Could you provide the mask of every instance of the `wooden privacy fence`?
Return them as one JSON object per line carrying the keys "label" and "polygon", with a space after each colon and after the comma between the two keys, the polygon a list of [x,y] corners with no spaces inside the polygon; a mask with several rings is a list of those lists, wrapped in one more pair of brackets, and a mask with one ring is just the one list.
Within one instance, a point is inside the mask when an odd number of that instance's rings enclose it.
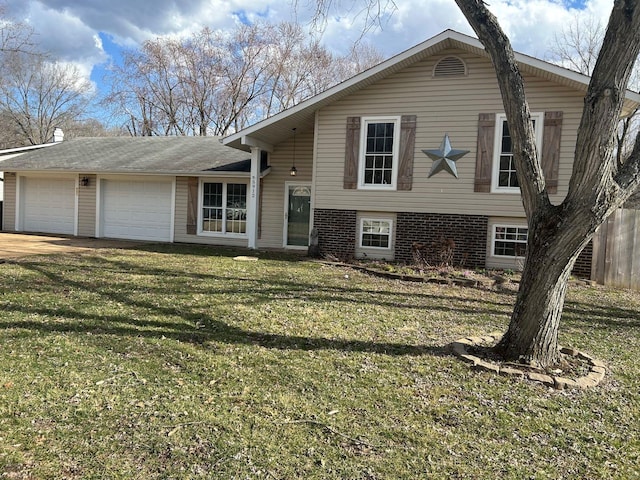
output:
{"label": "wooden privacy fence", "polygon": [[618,209],[609,218],[600,228],[594,237],[593,242],[592,271],[592,279],[600,284],[625,288],[640,289],[640,210],[630,209]]}

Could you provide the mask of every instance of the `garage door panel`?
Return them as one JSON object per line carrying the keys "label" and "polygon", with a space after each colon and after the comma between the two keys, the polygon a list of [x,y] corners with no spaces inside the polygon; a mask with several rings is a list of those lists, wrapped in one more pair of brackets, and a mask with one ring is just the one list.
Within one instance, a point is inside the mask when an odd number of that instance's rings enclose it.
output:
{"label": "garage door panel", "polygon": [[103,195],[102,208],[102,237],[160,241],[171,241],[172,203],[172,181],[118,180],[104,180],[102,186]]}
{"label": "garage door panel", "polygon": [[76,212],[75,191],[76,185],[75,178],[47,178],[25,177],[22,184],[23,191],[22,195],[23,201],[23,231],[74,235],[75,231],[75,218]]}

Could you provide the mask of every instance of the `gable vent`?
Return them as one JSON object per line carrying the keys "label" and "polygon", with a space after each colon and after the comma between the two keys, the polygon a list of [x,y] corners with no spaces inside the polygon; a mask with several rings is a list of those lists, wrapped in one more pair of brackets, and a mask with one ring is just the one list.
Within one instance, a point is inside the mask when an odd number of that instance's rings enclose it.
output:
{"label": "gable vent", "polygon": [[453,56],[449,56],[443,58],[435,65],[433,75],[435,77],[440,77],[463,76],[467,74],[466,64],[460,58]]}

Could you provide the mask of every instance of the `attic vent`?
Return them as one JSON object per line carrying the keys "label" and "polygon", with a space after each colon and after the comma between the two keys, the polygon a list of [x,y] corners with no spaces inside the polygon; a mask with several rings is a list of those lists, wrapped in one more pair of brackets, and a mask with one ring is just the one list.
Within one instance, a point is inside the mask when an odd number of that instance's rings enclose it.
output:
{"label": "attic vent", "polygon": [[467,74],[466,65],[463,60],[457,57],[452,56],[448,56],[443,58],[435,65],[433,75],[435,77],[440,77],[463,76]]}

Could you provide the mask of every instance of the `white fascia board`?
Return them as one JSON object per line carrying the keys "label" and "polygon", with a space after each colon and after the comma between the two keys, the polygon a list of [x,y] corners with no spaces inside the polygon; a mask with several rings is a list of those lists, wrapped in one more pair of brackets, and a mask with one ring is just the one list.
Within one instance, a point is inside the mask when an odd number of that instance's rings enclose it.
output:
{"label": "white fascia board", "polygon": [[[13,154],[11,158],[19,154],[32,150],[35,150],[52,146],[60,144],[62,142],[58,142],[54,143],[49,143],[24,147],[19,147],[8,149],[0,150],[0,156],[8,155]],[[3,160],[1,157],[0,161]]]}

